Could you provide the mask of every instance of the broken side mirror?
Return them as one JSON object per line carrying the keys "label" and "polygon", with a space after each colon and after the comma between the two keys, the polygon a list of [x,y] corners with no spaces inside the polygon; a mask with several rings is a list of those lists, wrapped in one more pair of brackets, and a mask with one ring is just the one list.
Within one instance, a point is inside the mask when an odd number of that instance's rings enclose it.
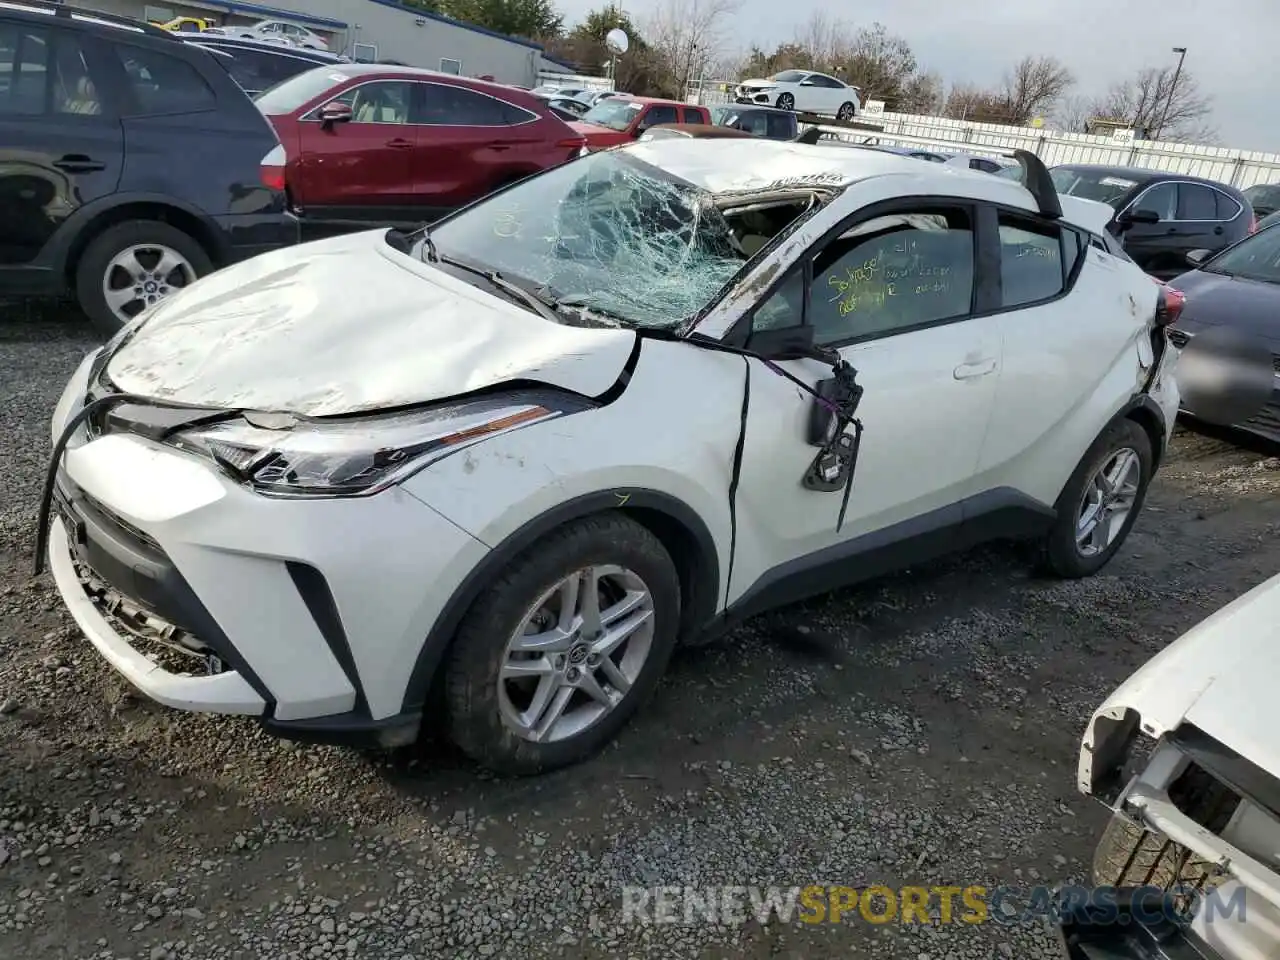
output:
{"label": "broken side mirror", "polygon": [[323,105],[319,111],[319,118],[324,129],[331,129],[335,123],[350,122],[353,118],[353,113],[350,105],[339,101],[333,101]]}

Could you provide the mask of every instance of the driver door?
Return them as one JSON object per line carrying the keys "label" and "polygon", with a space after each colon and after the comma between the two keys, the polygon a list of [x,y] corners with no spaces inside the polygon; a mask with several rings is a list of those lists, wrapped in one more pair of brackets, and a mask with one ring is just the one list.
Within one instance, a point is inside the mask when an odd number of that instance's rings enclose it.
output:
{"label": "driver door", "polygon": [[[977,464],[993,409],[1002,357],[998,318],[974,316],[977,275],[974,207],[968,202],[897,201],[856,216],[816,245],[753,312],[752,333],[796,325],[812,325],[817,343],[834,348],[855,367],[864,392],[858,415],[865,427],[843,528],[837,529],[843,493],[810,491],[800,481],[819,451],[806,438],[812,398],[756,360],[751,362],[750,398],[737,498],[738,542],[730,587],[731,601],[790,579],[802,595],[834,587],[850,578],[848,563],[871,575],[912,560],[897,548],[935,554],[954,544],[963,518],[962,500],[978,491]],[[831,375],[821,362],[805,359],[777,364],[809,385]]]}
{"label": "driver door", "polygon": [[1177,207],[1177,183],[1166,181],[1149,186],[1126,207],[1126,212],[1151,211],[1160,217],[1160,221],[1152,224],[1133,223],[1123,232],[1122,241],[1126,253],[1146,272],[1176,275],[1187,268],[1178,249],[1176,226],[1173,222]]}

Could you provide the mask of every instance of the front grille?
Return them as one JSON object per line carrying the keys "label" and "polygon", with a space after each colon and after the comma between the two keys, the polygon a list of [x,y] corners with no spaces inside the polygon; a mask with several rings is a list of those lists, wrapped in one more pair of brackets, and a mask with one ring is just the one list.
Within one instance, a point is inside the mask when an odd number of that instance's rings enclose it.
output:
{"label": "front grille", "polygon": [[89,567],[73,557],[75,568],[83,590],[96,609],[117,633],[141,644],[140,651],[164,670],[182,675],[202,675],[225,671],[226,667],[203,642],[188,632],[145,609],[97,576]]}

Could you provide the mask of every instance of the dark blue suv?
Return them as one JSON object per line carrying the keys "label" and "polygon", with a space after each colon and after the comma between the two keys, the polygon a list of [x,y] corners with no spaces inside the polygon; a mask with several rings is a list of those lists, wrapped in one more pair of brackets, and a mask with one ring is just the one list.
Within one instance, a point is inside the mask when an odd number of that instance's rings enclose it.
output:
{"label": "dark blue suv", "polygon": [[0,0],[0,296],[72,295],[101,331],[111,333],[144,309],[222,265],[298,241],[298,221],[288,212],[283,188],[262,163],[280,144],[270,124],[212,54],[182,40],[180,35],[125,18],[37,0]]}

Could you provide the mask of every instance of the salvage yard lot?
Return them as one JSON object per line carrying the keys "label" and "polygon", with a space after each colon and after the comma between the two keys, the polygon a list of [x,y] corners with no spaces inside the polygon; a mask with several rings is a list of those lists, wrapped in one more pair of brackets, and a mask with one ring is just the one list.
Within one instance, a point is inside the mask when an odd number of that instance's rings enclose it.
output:
{"label": "salvage yard lot", "polygon": [[753,621],[720,646],[678,656],[655,701],[601,758],[542,779],[497,782],[438,745],[389,757],[286,744],[265,737],[252,722],[179,714],[141,702],[78,636],[47,578],[30,579],[32,528],[48,445],[48,416],[67,376],[94,341],[86,326],[41,311],[0,306],[1,457],[7,486],[0,508],[0,957],[371,957],[813,956],[862,954],[910,958],[1055,956],[1044,927],[868,925],[623,926],[619,907],[622,885],[1011,884],[1083,879],[1106,814],[1074,791],[1078,738],[1090,710],[1141,662],[1203,616],[1280,569],[1280,462],[1273,451],[1183,432],[1151,491],[1146,511],[1113,564],[1093,580],[1059,584],[1029,578],[1019,549],[989,548]]}

